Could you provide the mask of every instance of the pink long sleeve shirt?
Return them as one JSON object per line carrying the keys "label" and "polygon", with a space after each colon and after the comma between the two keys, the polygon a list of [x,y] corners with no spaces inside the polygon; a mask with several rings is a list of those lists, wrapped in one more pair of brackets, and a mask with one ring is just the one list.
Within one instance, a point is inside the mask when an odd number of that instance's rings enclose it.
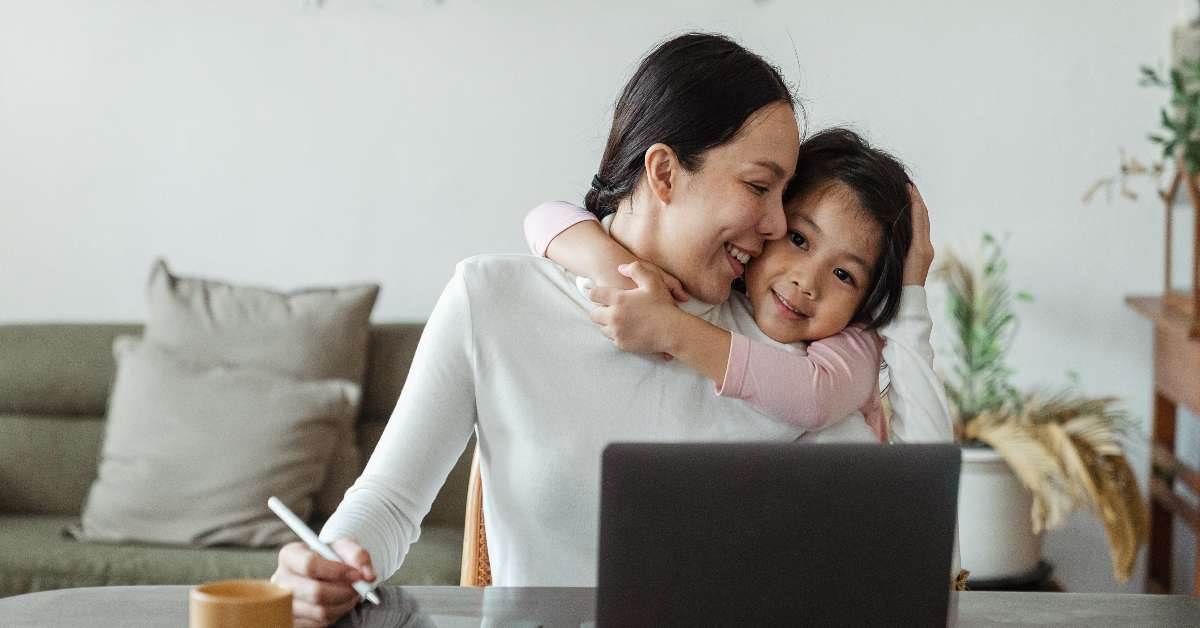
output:
{"label": "pink long sleeve shirt", "polygon": [[[717,395],[744,400],[764,414],[807,430],[819,430],[835,423],[856,410],[861,411],[868,425],[881,442],[889,442],[889,427],[880,401],[878,381],[882,342],[877,334],[854,324],[833,336],[806,344],[796,343],[786,350],[751,340],[745,336],[731,331],[731,345],[723,381],[715,387]],[[524,223],[526,237],[533,254],[544,256],[551,241],[568,228],[580,222],[597,219],[589,212],[565,202],[546,202],[527,213]]]}

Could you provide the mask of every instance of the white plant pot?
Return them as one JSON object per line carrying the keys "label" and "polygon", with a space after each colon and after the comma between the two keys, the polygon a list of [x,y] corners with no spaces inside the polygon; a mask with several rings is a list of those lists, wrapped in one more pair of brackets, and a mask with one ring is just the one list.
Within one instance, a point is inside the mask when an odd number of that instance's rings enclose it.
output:
{"label": "white plant pot", "polygon": [[976,581],[1025,576],[1035,570],[1041,558],[1041,535],[1033,533],[1031,515],[1032,495],[1020,482],[1004,459],[991,448],[963,448],[958,510],[960,542],[961,566],[970,572],[970,578]]}

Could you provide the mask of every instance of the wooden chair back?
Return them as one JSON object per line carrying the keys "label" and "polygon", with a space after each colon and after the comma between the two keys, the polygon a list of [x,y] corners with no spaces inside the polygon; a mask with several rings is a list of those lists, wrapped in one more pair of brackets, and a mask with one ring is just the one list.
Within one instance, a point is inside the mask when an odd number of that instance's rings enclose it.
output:
{"label": "wooden chair back", "polygon": [[479,466],[479,450],[477,445],[472,458],[466,505],[460,586],[490,586],[492,582],[487,546],[483,510],[483,489]]}

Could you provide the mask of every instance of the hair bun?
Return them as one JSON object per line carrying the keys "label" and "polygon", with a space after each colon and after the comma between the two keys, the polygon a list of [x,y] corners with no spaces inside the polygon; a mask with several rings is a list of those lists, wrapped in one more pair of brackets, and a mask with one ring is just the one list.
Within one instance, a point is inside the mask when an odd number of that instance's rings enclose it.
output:
{"label": "hair bun", "polygon": [[610,184],[603,179],[597,174],[593,176],[590,189],[598,193],[602,191],[606,188],[611,187]]}

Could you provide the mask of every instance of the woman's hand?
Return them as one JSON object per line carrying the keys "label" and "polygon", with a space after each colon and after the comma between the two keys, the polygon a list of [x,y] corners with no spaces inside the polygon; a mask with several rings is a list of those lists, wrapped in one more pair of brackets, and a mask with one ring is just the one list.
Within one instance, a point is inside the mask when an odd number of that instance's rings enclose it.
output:
{"label": "woman's hand", "polygon": [[602,333],[624,351],[645,353],[670,351],[679,316],[688,316],[676,306],[676,300],[686,300],[686,295],[676,279],[645,260],[619,266],[621,274],[633,280],[637,287],[630,290],[615,288],[594,288],[589,293],[589,298],[602,306],[592,311],[591,320],[601,326]]}
{"label": "woman's hand", "polygon": [[359,601],[359,595],[352,587],[353,582],[359,580],[373,582],[376,576],[368,552],[352,540],[342,539],[329,545],[345,563],[328,560],[315,553],[302,542],[293,542],[282,547],[279,554],[277,571],[271,576],[271,582],[291,590],[293,594],[293,613],[296,628],[322,627],[330,625],[351,610]]}
{"label": "woman's hand", "polygon": [[909,189],[911,204],[912,242],[903,266],[902,277],[902,284],[924,286],[933,261],[935,252],[930,239],[930,225],[928,209],[915,185],[909,183]]}

